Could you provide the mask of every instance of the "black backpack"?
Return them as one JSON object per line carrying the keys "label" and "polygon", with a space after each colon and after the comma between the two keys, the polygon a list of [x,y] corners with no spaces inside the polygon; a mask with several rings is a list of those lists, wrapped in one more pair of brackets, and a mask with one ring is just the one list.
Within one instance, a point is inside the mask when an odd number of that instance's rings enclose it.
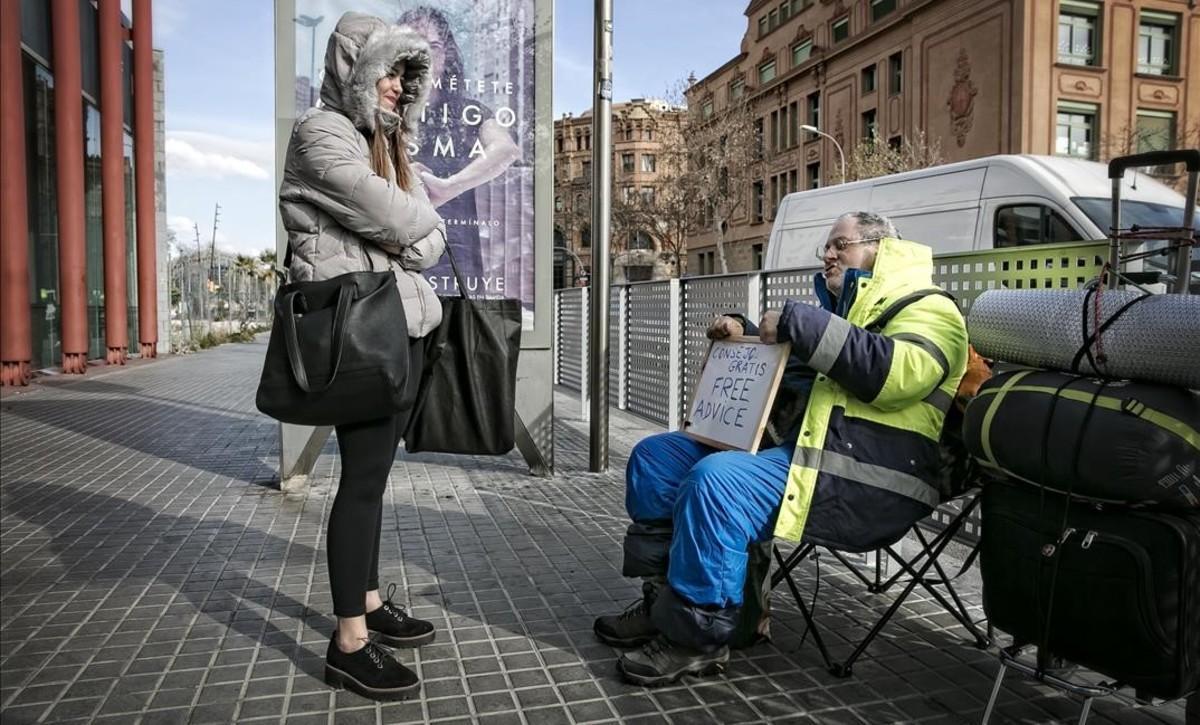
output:
{"label": "black backpack", "polygon": [[[974,395],[973,390],[966,396],[962,388],[945,416],[940,442],[942,465],[936,484],[943,502],[961,495],[970,489],[981,473],[978,465],[967,449],[962,435],[963,413],[966,398]],[[937,295],[956,301],[952,295],[939,288],[931,288],[914,292],[899,299],[864,327],[868,331],[878,333],[904,308],[928,296]],[[941,386],[944,379],[936,387]]]}

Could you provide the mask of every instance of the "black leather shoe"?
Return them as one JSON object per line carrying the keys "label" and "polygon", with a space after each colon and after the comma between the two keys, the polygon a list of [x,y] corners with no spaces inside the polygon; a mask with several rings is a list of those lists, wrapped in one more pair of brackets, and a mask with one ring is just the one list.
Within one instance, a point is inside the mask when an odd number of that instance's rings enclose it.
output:
{"label": "black leather shoe", "polygon": [[658,634],[658,628],[650,621],[650,610],[656,596],[656,587],[647,581],[643,586],[643,598],[633,603],[622,614],[599,616],[594,623],[594,633],[598,640],[610,646],[620,648],[637,648],[649,642]]}
{"label": "black leather shoe", "polygon": [[336,632],[328,647],[325,668],[325,682],[338,690],[343,688],[370,699],[384,701],[404,699],[420,689],[420,681],[415,673],[395,660],[389,653],[372,640],[367,640],[365,646],[353,653],[344,653],[336,645]]}
{"label": "black leather shoe", "polygon": [[432,623],[408,616],[404,608],[392,603],[392,598],[397,586],[393,583],[388,586],[387,598],[381,607],[365,615],[366,624],[369,631],[376,634],[378,641],[386,645],[399,648],[408,648],[421,646],[434,640],[436,633]]}
{"label": "black leather shoe", "polygon": [[672,642],[660,635],[641,648],[622,654],[617,663],[618,671],[627,681],[644,686],[659,686],[675,682],[685,675],[705,676],[724,672],[729,658],[729,649],[725,645],[711,652],[704,652],[690,649]]}

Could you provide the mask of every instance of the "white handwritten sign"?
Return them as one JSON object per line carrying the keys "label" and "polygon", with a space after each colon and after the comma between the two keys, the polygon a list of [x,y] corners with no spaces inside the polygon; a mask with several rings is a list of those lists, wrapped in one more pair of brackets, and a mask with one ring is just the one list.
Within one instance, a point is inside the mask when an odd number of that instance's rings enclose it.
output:
{"label": "white handwritten sign", "polygon": [[756,452],[790,351],[790,344],[764,344],[756,337],[741,336],[712,342],[704,365],[694,389],[688,417],[684,424],[684,432],[692,438],[716,447]]}

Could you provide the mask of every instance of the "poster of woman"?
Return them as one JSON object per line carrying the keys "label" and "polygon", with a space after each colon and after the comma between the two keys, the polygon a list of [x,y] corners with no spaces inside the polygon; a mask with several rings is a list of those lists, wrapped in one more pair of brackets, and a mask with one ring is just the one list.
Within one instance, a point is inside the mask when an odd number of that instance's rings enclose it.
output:
{"label": "poster of woman", "polygon": [[[446,223],[449,245],[469,296],[519,299],[523,305],[526,329],[532,329],[534,304],[535,0],[296,0],[296,115],[320,101],[320,64],[314,60],[325,46],[335,20],[348,10],[369,13],[412,29],[428,41],[432,52],[433,87],[422,120],[420,133],[408,149],[432,202]],[[458,286],[447,256],[425,275],[439,294],[457,294]]]}

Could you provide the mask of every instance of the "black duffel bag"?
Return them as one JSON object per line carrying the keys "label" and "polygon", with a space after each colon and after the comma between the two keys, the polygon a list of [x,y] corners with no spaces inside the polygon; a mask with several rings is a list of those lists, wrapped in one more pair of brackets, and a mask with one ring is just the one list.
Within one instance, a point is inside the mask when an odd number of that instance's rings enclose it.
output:
{"label": "black duffel bag", "polygon": [[402,410],[409,363],[407,326],[403,306],[392,271],[347,273],[327,280],[286,284],[279,289],[274,300],[274,321],[255,403],[260,411],[284,423],[329,426],[388,417]]}
{"label": "black duffel bag", "polygon": [[514,448],[515,389],[522,321],[521,304],[517,299],[470,299],[448,244],[447,251],[459,290],[458,296],[440,296],[443,312],[442,324],[426,338],[425,369],[414,411],[404,438],[406,451],[501,455]]}
{"label": "black duffel bag", "polygon": [[962,431],[967,448],[982,465],[1014,478],[1082,498],[1120,504],[1148,504],[1177,509],[1200,509],[1200,489],[1195,482],[1200,460],[1200,393],[1158,383],[1101,379],[1054,371],[1020,370],[1000,374],[985,383],[966,409]]}

